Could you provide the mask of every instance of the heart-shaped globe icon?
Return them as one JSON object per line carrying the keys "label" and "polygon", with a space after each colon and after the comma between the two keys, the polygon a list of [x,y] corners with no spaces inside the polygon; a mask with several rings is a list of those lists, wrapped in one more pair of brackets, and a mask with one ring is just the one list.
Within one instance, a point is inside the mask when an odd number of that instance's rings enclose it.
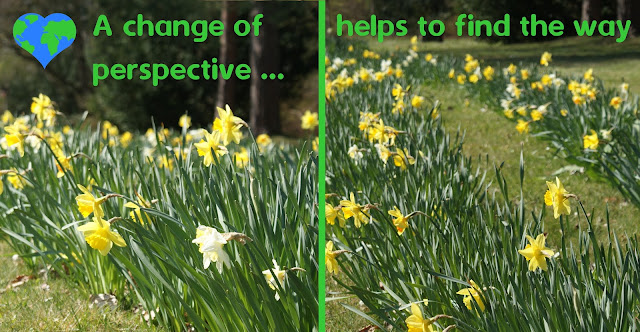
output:
{"label": "heart-shaped globe icon", "polygon": [[50,15],[45,18],[38,14],[32,13],[27,13],[18,18],[14,24],[13,31],[14,38],[18,44],[36,58],[42,65],[44,69],[54,57],[72,44],[76,36],[76,27],[72,19],[65,14],[55,13]]}

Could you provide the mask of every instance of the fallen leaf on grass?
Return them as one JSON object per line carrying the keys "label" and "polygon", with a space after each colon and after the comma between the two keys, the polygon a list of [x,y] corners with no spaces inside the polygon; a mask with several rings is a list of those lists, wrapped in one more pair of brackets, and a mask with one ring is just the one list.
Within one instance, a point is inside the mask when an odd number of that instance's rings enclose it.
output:
{"label": "fallen leaf on grass", "polygon": [[7,289],[11,289],[19,287],[23,285],[27,282],[32,279],[34,279],[34,276],[32,275],[20,275],[15,278],[15,279],[11,281],[7,287]]}

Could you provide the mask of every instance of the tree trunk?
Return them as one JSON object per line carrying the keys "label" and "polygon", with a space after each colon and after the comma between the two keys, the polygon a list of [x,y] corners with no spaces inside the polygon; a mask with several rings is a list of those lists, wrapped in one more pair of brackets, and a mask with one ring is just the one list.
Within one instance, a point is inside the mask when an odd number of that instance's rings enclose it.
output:
{"label": "tree trunk", "polygon": [[[235,35],[231,28],[236,20],[235,3],[227,0],[222,3],[221,18],[225,28],[220,40],[220,51],[218,63],[225,64],[234,63],[236,59],[236,46]],[[233,109],[235,102],[234,98],[236,81],[235,76],[233,76],[228,80],[218,80],[216,100],[216,106],[224,108],[225,104],[229,104]],[[218,117],[216,109],[214,116]]]}
{"label": "tree trunk", "polygon": [[600,20],[602,7],[601,0],[582,0],[582,11],[581,20],[584,21],[590,22],[594,20]]}
{"label": "tree trunk", "polygon": [[255,36],[252,30],[251,35],[251,42],[250,65],[252,69],[250,93],[250,98],[251,106],[249,123],[254,134],[269,133],[271,134],[280,132],[279,95],[279,83],[278,79],[272,80],[268,78],[264,81],[261,77],[263,73],[270,74],[279,74],[279,52],[277,31],[277,27],[272,23],[273,17],[270,9],[271,4],[260,1],[256,1],[250,16],[250,21],[259,13],[263,13],[262,24],[260,27],[259,36]]}
{"label": "tree trunk", "polygon": [[624,21],[631,20],[631,26],[629,34],[630,36],[634,36],[638,34],[640,27],[640,5],[638,0],[617,0],[617,19]]}

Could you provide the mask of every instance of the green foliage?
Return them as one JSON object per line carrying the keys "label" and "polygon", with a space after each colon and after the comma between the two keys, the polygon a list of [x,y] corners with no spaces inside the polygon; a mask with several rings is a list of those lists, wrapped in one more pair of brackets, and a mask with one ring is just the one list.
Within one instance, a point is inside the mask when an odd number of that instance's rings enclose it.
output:
{"label": "green foliage", "polygon": [[[49,264],[61,275],[67,274],[90,293],[108,293],[116,295],[125,308],[139,304],[149,311],[157,310],[155,323],[174,330],[183,330],[193,326],[196,330],[255,331],[311,331],[317,327],[318,312],[317,287],[317,220],[315,203],[317,198],[317,157],[306,142],[302,147],[271,144],[260,151],[251,136],[236,146],[229,146],[230,153],[221,157],[210,167],[203,166],[201,157],[194,151],[186,130],[179,132],[159,128],[145,136],[138,136],[128,145],[105,129],[93,130],[83,123],[62,136],[65,154],[71,156],[72,169],[57,179],[54,155],[44,141],[38,150],[27,145],[25,156],[21,158],[16,152],[8,152],[8,157],[0,160],[0,169],[14,168],[23,172],[28,185],[20,191],[5,181],[5,191],[0,197],[1,220],[0,232],[8,236],[12,247],[30,264]],[[76,228],[88,221],[79,214],[76,197],[80,193],[76,186],[91,184],[96,196],[115,194],[124,196],[110,198],[103,204],[106,218],[123,217],[111,225],[125,240],[127,247],[113,247],[109,255],[104,257],[87,245],[83,236]],[[222,233],[238,231],[253,239],[245,244],[230,240],[223,249],[231,258],[231,264],[219,273],[214,264],[208,269],[203,269],[203,255],[192,241],[199,225],[211,226]],[[262,273],[274,268],[274,261],[287,271],[285,280],[272,289]],[[138,194],[152,204],[141,208],[142,223],[130,216],[131,209],[123,205],[128,202],[138,203]],[[250,161],[245,167],[238,167],[236,154],[243,147],[248,148]],[[54,127],[49,133],[57,132],[60,128]]]}
{"label": "green foliage", "polygon": [[[327,192],[337,194],[328,201],[335,206],[353,191],[359,204],[375,204],[369,211],[372,222],[357,229],[349,219],[345,227],[327,225],[327,240],[332,240],[337,248],[350,251],[338,257],[343,278],[335,279],[365,304],[366,313],[354,307],[346,307],[381,328],[405,329],[409,305],[428,298],[429,305],[420,304],[426,320],[442,313],[451,317],[438,320],[436,324],[441,329],[453,324],[460,330],[502,331],[525,330],[539,331],[598,330],[632,330],[637,328],[635,317],[640,309],[639,295],[633,285],[640,281],[637,239],[631,237],[625,245],[620,243],[615,232],[603,238],[596,238],[591,218],[577,201],[571,201],[572,207],[578,213],[555,220],[544,211],[536,215],[526,208],[522,199],[514,202],[498,165],[493,173],[484,173],[463,153],[460,135],[452,137],[443,128],[439,117],[433,118],[437,108],[406,108],[404,114],[391,113],[394,101],[390,91],[397,82],[403,87],[412,86],[408,93],[409,98],[417,93],[413,88],[428,80],[447,80],[448,69],[456,65],[455,60],[438,57],[436,66],[419,57],[403,66],[403,78],[389,76],[380,81],[359,82],[336,93],[328,102],[327,165]],[[358,127],[359,112],[379,113],[385,124],[406,133],[398,135],[393,147],[406,148],[417,161],[404,172],[390,160],[385,164],[380,159],[373,143],[366,140]],[[529,272],[526,259],[517,252],[527,244],[525,236],[544,233],[548,223],[559,223],[564,234],[559,241],[547,241],[547,246],[558,252],[558,256],[550,259],[548,272]],[[381,61],[361,58],[362,48],[348,54],[343,47],[334,45],[328,54],[331,59],[356,57],[358,64],[347,68],[347,75],[353,75],[362,67],[378,70]],[[468,286],[471,279],[481,287],[486,310],[479,313],[477,303],[471,302],[472,310],[468,310],[457,291]],[[416,211],[423,212],[409,220],[409,227],[400,236],[388,213],[395,205],[406,215]],[[571,246],[564,238],[566,226],[580,223],[586,221],[587,229],[579,229],[579,240]],[[381,59],[391,58],[393,64],[402,64],[408,52],[398,51],[392,55],[382,52]],[[356,162],[347,152],[354,143],[363,151],[363,158]],[[571,192],[581,196],[581,188],[567,188]],[[525,165],[521,162],[520,175],[522,184]]]}

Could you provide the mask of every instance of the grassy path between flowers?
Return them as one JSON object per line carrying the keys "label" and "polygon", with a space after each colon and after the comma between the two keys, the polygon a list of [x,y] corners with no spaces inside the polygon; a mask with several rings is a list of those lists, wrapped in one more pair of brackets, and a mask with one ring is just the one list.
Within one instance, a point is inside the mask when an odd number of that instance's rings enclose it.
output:
{"label": "grassy path between flowers", "polygon": [[141,316],[128,311],[94,308],[90,308],[89,295],[84,292],[71,282],[61,278],[47,278],[41,277],[29,280],[20,286],[7,288],[18,276],[27,276],[35,274],[20,261],[14,262],[12,258],[14,253],[5,241],[0,240],[0,331],[152,331],[153,329],[142,322]]}

